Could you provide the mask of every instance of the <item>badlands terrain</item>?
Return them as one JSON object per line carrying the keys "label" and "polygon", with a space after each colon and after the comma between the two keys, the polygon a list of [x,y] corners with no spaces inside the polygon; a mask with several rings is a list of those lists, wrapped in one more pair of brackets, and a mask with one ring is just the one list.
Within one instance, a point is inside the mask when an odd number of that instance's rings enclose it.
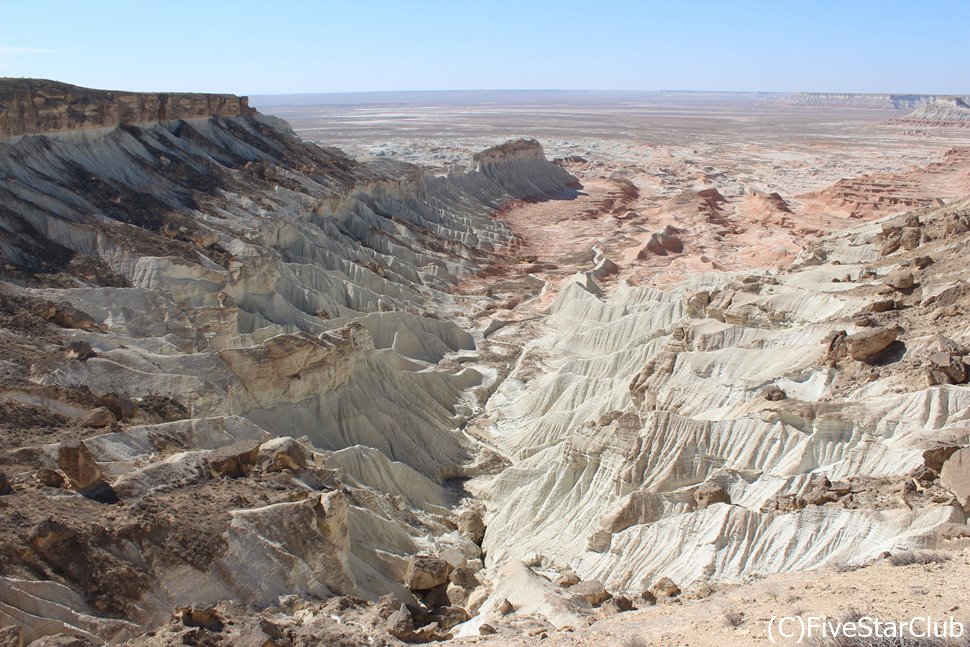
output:
{"label": "badlands terrain", "polygon": [[458,645],[770,645],[770,617],[868,613],[896,621],[927,614],[970,621],[970,527],[969,288],[964,251],[970,239],[970,131],[959,125],[963,98],[902,95],[463,93],[255,98],[97,91],[53,82],[1,79],[0,101],[0,645],[393,645],[445,641]]}

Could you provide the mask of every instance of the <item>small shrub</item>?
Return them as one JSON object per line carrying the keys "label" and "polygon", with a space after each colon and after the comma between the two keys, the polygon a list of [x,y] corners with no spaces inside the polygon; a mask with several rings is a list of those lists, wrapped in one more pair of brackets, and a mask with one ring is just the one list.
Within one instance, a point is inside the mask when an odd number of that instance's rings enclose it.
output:
{"label": "small shrub", "polygon": [[916,564],[923,565],[943,562],[947,561],[951,558],[943,553],[932,551],[905,551],[892,554],[889,558],[890,563],[894,566],[904,566]]}
{"label": "small shrub", "polygon": [[723,615],[726,624],[731,627],[736,628],[740,627],[745,621],[745,617],[744,613],[733,610],[726,610]]}
{"label": "small shrub", "polygon": [[645,639],[641,637],[637,636],[633,636],[625,639],[621,647],[649,647],[649,645]]}

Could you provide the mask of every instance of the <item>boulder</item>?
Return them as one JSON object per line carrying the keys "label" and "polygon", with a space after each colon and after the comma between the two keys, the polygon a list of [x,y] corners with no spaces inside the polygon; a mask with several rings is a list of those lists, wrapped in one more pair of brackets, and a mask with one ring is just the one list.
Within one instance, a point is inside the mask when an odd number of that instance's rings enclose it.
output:
{"label": "boulder", "polygon": [[240,636],[233,642],[233,647],[288,647],[293,644],[283,627],[265,618],[258,617],[246,620],[238,629]]}
{"label": "boulder", "polygon": [[571,570],[565,570],[554,581],[557,585],[564,588],[568,588],[578,584],[581,580],[577,574]]}
{"label": "boulder", "polygon": [[197,607],[193,606],[176,609],[175,616],[184,625],[188,627],[198,627],[206,629],[208,631],[217,633],[222,631],[225,625],[224,621],[214,608],[210,607]]}
{"label": "boulder", "polygon": [[769,401],[779,401],[787,399],[787,394],[781,388],[776,385],[770,385],[762,390],[761,397]]}
{"label": "boulder", "polygon": [[946,219],[945,224],[945,233],[949,236],[959,235],[970,231],[970,217],[960,214],[949,214]]}
{"label": "boulder", "polygon": [[440,629],[446,631],[459,624],[470,620],[470,614],[464,609],[458,606],[446,606],[435,613],[435,619]]}
{"label": "boulder", "polygon": [[903,227],[900,239],[901,247],[906,250],[910,250],[914,249],[920,245],[922,236],[921,230],[917,227]]}
{"label": "boulder", "polygon": [[713,482],[706,482],[699,487],[694,493],[694,497],[698,510],[703,509],[715,503],[720,503],[731,504],[731,499],[728,493],[721,487]]}
{"label": "boulder", "polygon": [[74,341],[69,344],[69,356],[73,359],[84,361],[96,356],[96,354],[90,344],[90,343],[83,341]]}
{"label": "boulder", "polygon": [[58,450],[58,466],[74,488],[80,491],[90,487],[104,479],[103,472],[97,463],[93,454],[84,442],[76,440],[61,445]]}
{"label": "boulder", "polygon": [[405,585],[413,591],[427,591],[448,583],[451,569],[450,565],[444,560],[436,557],[424,555],[416,555],[410,560],[405,578]]}
{"label": "boulder", "polygon": [[897,339],[897,331],[893,328],[881,327],[863,331],[846,336],[844,340],[848,353],[852,358],[858,361],[865,361],[879,354],[891,345]]}
{"label": "boulder", "polygon": [[12,493],[13,491],[12,485],[5,474],[6,473],[0,472],[0,495],[7,495]]}
{"label": "boulder", "polygon": [[260,447],[260,442],[251,440],[238,442],[233,444],[212,450],[206,456],[207,462],[214,473],[224,477],[237,478],[247,475],[257,463]]}
{"label": "boulder", "polygon": [[476,573],[473,569],[466,567],[460,567],[454,569],[449,576],[449,581],[455,585],[469,591],[473,590],[482,584],[478,578]]}
{"label": "boulder", "polygon": [[581,581],[570,588],[570,592],[576,597],[584,600],[592,606],[597,607],[612,597],[601,582],[597,580]]}
{"label": "boulder", "polygon": [[940,482],[942,486],[953,494],[964,509],[970,509],[970,448],[962,448],[952,453],[943,464],[940,473]]}
{"label": "boulder", "polygon": [[896,290],[906,290],[915,286],[915,279],[913,273],[910,271],[901,270],[892,273],[886,277],[885,284]]}
{"label": "boulder", "polygon": [[706,309],[710,302],[710,293],[706,291],[701,291],[689,296],[687,303],[687,316],[693,318],[699,318],[703,317]]}
{"label": "boulder", "polygon": [[884,256],[891,254],[896,251],[901,247],[901,236],[896,236],[887,239],[882,245],[880,251],[881,255]]}
{"label": "boulder", "polygon": [[638,258],[646,258],[651,254],[661,256],[665,256],[669,254],[664,247],[656,233],[653,233],[645,245],[638,253]]}
{"label": "boulder", "polygon": [[413,641],[417,639],[413,619],[406,606],[402,604],[398,610],[391,614],[385,623],[385,630],[392,636],[405,642]]}
{"label": "boulder", "polygon": [[650,588],[650,593],[651,591],[658,601],[679,596],[681,593],[681,588],[668,577],[663,577],[655,581]]}
{"label": "boulder", "polygon": [[874,313],[881,313],[891,311],[896,308],[896,302],[892,299],[882,299],[873,302],[866,307],[867,311]]}
{"label": "boulder", "polygon": [[486,527],[483,520],[482,513],[478,510],[465,510],[460,513],[458,520],[458,527],[459,531],[474,543],[480,546],[484,538]]}
{"label": "boulder", "polygon": [[601,607],[604,613],[611,615],[624,612],[631,611],[634,606],[632,600],[628,597],[622,595],[618,595],[611,598],[604,602]]}
{"label": "boulder", "polygon": [[265,466],[265,470],[269,472],[285,471],[285,470],[297,472],[306,468],[308,463],[306,449],[294,439],[289,437],[282,437],[270,440],[260,445],[259,450],[260,462]]}
{"label": "boulder", "polygon": [[501,616],[507,616],[515,611],[515,607],[507,598],[503,598],[495,607],[497,613]]}
{"label": "boulder", "polygon": [[35,480],[40,484],[47,487],[56,488],[61,488],[65,486],[65,480],[62,474],[55,470],[47,468],[41,468],[34,476]]}
{"label": "boulder", "polygon": [[115,415],[106,407],[98,407],[90,412],[81,423],[83,427],[90,428],[103,428],[108,427],[116,421]]}
{"label": "boulder", "polygon": [[493,635],[497,634],[497,630],[491,625],[486,623],[479,626],[479,635],[485,636],[486,635]]}
{"label": "boulder", "polygon": [[665,230],[666,231],[656,234],[657,238],[664,250],[670,253],[678,254],[683,252],[684,246],[682,240]]}
{"label": "boulder", "polygon": [[938,474],[941,470],[947,459],[960,449],[958,446],[946,445],[941,445],[925,450],[923,454],[924,465]]}
{"label": "boulder", "polygon": [[641,593],[640,597],[643,603],[648,606],[657,604],[657,597],[651,590],[647,589]]}

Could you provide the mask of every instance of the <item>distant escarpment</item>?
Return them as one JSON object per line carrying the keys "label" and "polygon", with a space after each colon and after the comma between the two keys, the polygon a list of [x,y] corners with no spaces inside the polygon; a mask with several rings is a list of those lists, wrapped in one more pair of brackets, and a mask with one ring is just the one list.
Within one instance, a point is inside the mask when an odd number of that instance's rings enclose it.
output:
{"label": "distant escarpment", "polygon": [[940,98],[934,95],[906,94],[837,93],[820,93],[803,92],[787,95],[782,99],[782,103],[795,106],[827,107],[896,110],[911,109],[932,102]]}
{"label": "distant escarpment", "polygon": [[970,105],[967,98],[959,97],[943,98],[928,104],[922,105],[910,114],[902,118],[893,119],[888,122],[892,125],[927,127],[955,127],[966,128],[970,127]]}
{"label": "distant escarpment", "polygon": [[228,94],[188,93],[143,93],[108,91],[84,88],[60,82],[34,79],[0,78],[0,137],[14,137],[23,135],[92,128],[111,128],[124,124],[145,124],[180,119],[206,118],[211,116],[232,117],[251,113],[247,98]]}

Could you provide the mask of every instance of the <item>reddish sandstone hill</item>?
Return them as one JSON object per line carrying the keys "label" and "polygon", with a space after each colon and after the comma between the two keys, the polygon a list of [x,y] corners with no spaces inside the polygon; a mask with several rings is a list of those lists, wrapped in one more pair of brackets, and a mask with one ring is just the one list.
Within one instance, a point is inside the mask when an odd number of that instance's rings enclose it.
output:
{"label": "reddish sandstone hill", "polygon": [[867,174],[854,178],[840,180],[831,186],[819,191],[802,194],[796,197],[805,202],[810,211],[825,211],[832,214],[865,219],[886,216],[912,208],[928,205],[937,199],[955,199],[970,193],[970,147],[958,147],[947,151],[942,160],[920,168],[894,173]]}

